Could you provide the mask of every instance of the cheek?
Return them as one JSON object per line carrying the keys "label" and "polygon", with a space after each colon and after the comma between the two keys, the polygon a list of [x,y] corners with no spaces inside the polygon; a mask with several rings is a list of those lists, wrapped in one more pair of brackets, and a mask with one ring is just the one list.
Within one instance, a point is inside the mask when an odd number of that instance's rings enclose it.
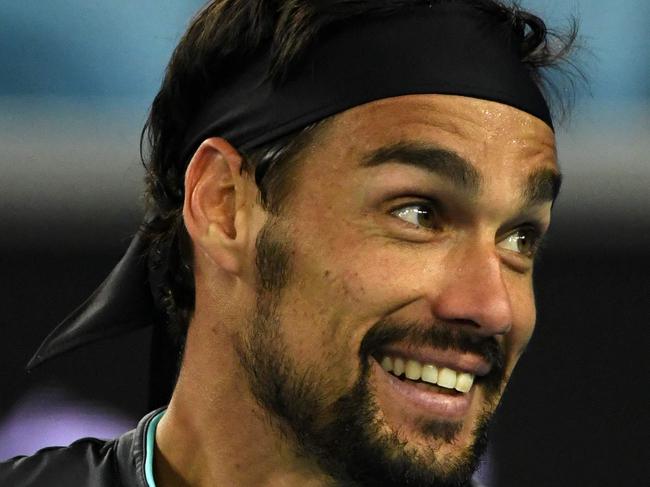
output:
{"label": "cheek", "polygon": [[[340,292],[340,303],[346,305],[353,314],[363,321],[375,322],[384,318],[415,300],[426,295],[427,291],[440,285],[435,279],[445,274],[429,255],[429,260],[419,257],[417,252],[408,252],[394,248],[390,245],[376,245],[359,248],[355,258],[349,261],[347,265],[338,269],[338,281]],[[435,268],[437,272],[431,273],[429,268]]]}
{"label": "cheek", "polygon": [[[340,377],[356,380],[359,367],[359,348],[363,338],[371,327],[393,310],[402,306],[408,301],[409,286],[405,277],[412,273],[398,269],[404,266],[404,259],[397,259],[395,254],[357,243],[350,239],[345,242],[340,239],[325,239],[307,246],[304,239],[294,253],[289,286],[284,290],[279,311],[286,342],[295,356],[305,364],[328,369],[336,368]],[[345,368],[350,373],[342,373]]]}

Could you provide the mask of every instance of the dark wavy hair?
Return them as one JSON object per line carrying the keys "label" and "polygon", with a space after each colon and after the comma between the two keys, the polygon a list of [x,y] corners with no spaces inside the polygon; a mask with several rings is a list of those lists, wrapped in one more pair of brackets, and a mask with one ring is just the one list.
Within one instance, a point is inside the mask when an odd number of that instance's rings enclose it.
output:
{"label": "dark wavy hair", "polygon": [[[189,160],[182,157],[183,143],[186,131],[198,110],[218,85],[222,73],[245,68],[247,59],[260,47],[271,43],[273,56],[269,76],[273,79],[280,79],[322,29],[337,22],[363,15],[388,15],[403,8],[420,3],[459,2],[470,4],[499,20],[510,22],[514,30],[522,34],[519,50],[522,63],[529,69],[531,77],[540,87],[557,114],[566,112],[571,101],[567,91],[559,88],[549,70],[567,71],[563,67],[576,68],[569,57],[575,46],[577,30],[575,19],[564,34],[551,31],[539,17],[512,4],[491,0],[321,0],[215,0],[208,3],[195,17],[173,53],[160,89],[153,102],[141,139],[141,155],[146,168],[146,204],[149,217],[144,229],[149,240],[149,259],[151,271],[155,276],[154,297],[159,313],[158,319],[167,325],[166,331],[181,350],[194,306],[194,284],[191,243],[183,223],[184,176]],[[278,212],[291,189],[287,177],[288,170],[300,156],[302,150],[326,121],[322,121],[244,154],[243,170],[256,179],[261,195],[261,204],[270,212]]]}

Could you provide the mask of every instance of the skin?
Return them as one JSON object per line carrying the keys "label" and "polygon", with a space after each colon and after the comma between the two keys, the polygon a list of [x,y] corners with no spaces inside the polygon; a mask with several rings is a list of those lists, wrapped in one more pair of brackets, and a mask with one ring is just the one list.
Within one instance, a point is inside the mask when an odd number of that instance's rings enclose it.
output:
{"label": "skin", "polygon": [[[293,176],[293,189],[278,221],[280,233],[290,237],[292,271],[277,308],[285,349],[299,368],[320,371],[326,378],[322,397],[336,398],[352,387],[359,376],[359,346],[372,326],[383,319],[461,328],[477,338],[494,337],[504,352],[506,377],[510,375],[533,332],[536,314],[532,284],[533,257],[517,247],[516,239],[530,223],[545,231],[550,223],[551,200],[523,206],[522,194],[532,174],[544,170],[558,173],[554,134],[546,124],[529,114],[495,102],[445,95],[413,95],[376,101],[338,114],[305,150]],[[328,480],[313,459],[296,455],[290,435],[283,434],[273,417],[254,400],[235,348],[256,301],[255,239],[270,216],[260,207],[258,190],[249,176],[240,173],[241,157],[227,141],[215,137],[202,143],[186,171],[184,219],[195,249],[196,309],[189,329],[184,360],[171,403],[156,432],[155,476],[158,486],[328,486]],[[369,378],[378,405],[377,418],[385,431],[397,431],[413,452],[433,448],[444,469],[474,442],[473,430],[482,411],[491,408],[480,385],[475,385],[469,410],[460,420],[463,426],[452,442],[420,434],[419,421],[437,418],[395,396],[384,371],[373,365]],[[470,163],[482,180],[477,193],[460,188],[440,174],[396,161],[365,168],[363,162],[374,150],[400,143],[410,143],[452,151]],[[443,206],[430,229],[427,220],[417,220],[414,205],[427,205],[433,199]]]}

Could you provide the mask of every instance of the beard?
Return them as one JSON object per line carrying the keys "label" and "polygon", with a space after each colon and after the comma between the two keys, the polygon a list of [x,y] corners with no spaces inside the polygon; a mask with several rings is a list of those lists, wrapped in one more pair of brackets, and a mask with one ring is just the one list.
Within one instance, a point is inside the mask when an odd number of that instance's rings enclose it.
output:
{"label": "beard", "polygon": [[[291,442],[297,456],[314,460],[336,486],[371,486],[456,487],[469,486],[472,476],[487,445],[487,429],[505,382],[504,353],[494,338],[478,338],[460,329],[384,320],[376,323],[365,335],[359,349],[359,375],[353,386],[332,398],[331,372],[324,368],[299,366],[289,352],[282,332],[284,328],[277,311],[284,289],[291,277],[291,246],[288,240],[280,238],[277,221],[271,220],[262,229],[256,242],[258,279],[257,302],[248,326],[239,337],[237,350],[243,369],[248,377],[251,392],[280,434]],[[435,446],[417,447],[400,437],[399,431],[391,430],[384,422],[370,383],[372,356],[386,346],[400,341],[478,354],[492,364],[491,373],[476,380],[476,386],[484,388],[485,406],[474,427],[472,443],[453,459],[438,458]],[[419,433],[432,443],[452,442],[463,426],[462,422],[424,421],[418,424]]]}

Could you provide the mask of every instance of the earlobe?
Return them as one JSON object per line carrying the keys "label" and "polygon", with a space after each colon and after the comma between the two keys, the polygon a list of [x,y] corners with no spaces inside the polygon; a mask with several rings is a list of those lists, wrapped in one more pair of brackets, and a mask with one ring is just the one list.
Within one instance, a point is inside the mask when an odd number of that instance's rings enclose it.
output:
{"label": "earlobe", "polygon": [[241,174],[242,157],[226,140],[219,138],[211,138],[204,141],[197,150],[187,168],[185,179],[185,198],[183,212],[185,224],[195,246],[212,260],[216,264],[228,272],[238,272],[239,268],[240,253],[245,232],[238,232],[236,223],[244,195],[244,179]]}

